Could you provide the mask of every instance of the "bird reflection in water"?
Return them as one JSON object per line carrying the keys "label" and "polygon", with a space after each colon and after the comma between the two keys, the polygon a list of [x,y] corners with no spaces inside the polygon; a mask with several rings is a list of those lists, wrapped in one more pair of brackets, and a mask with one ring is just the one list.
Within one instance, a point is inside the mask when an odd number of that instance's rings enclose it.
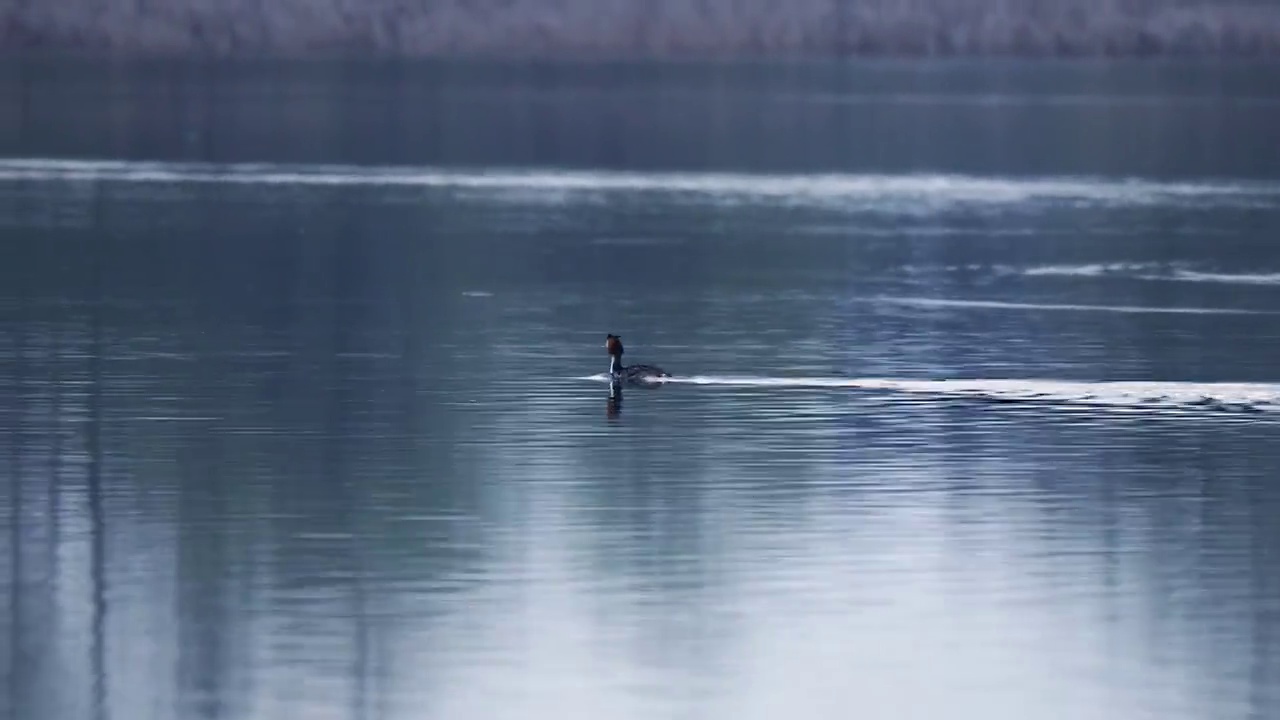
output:
{"label": "bird reflection in water", "polygon": [[620,415],[623,396],[621,382],[616,379],[610,381],[610,391],[607,406],[607,416],[610,420],[617,419]]}

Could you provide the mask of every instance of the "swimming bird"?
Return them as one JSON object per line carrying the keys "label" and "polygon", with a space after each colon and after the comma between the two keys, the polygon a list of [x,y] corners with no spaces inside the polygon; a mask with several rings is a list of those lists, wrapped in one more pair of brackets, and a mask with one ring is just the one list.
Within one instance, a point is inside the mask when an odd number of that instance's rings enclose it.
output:
{"label": "swimming bird", "polygon": [[671,375],[661,368],[653,365],[641,364],[626,366],[622,364],[623,347],[620,337],[610,333],[606,340],[606,348],[610,357],[610,374],[611,382],[622,382],[639,383],[652,382],[658,379],[671,377]]}

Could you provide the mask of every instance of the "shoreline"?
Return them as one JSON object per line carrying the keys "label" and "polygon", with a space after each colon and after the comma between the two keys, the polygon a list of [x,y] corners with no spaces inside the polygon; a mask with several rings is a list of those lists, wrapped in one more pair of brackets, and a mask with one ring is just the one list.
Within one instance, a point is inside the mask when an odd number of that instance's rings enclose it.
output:
{"label": "shoreline", "polygon": [[535,53],[529,52],[377,53],[324,49],[282,51],[227,52],[194,49],[182,51],[126,50],[111,48],[45,46],[32,48],[0,47],[0,63],[59,62],[99,63],[107,67],[122,65],[173,64],[224,64],[285,63],[421,65],[466,65],[571,67],[587,65],[602,66],[743,66],[758,64],[776,67],[812,65],[857,65],[925,63],[963,64],[1007,61],[1046,64],[1082,65],[1120,63],[1155,66],[1185,64],[1264,65],[1280,64],[1280,48],[1260,52],[1142,53],[1111,53],[1077,54],[1042,52],[979,52],[950,54],[891,52],[853,54],[823,53],[678,53]]}
{"label": "shoreline", "polygon": [[136,59],[321,59],[611,62],[792,60],[953,59],[1051,59],[1074,60],[1164,59],[1280,59],[1280,7],[1257,5],[1208,5],[1191,0],[1008,0],[1000,4],[974,0],[787,0],[704,0],[696,6],[686,0],[439,0],[426,7],[407,0],[368,0],[357,6],[342,0],[139,0],[61,0],[56,4],[17,0],[9,11],[0,11],[0,57],[37,56]]}

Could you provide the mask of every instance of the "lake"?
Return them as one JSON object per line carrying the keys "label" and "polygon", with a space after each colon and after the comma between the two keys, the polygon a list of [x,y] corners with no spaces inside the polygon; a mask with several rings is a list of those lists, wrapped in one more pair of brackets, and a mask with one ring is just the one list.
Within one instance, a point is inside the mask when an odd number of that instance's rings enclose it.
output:
{"label": "lake", "polygon": [[[1280,90],[1274,66],[1237,64],[952,62],[831,64],[499,65],[354,63],[177,65],[26,60],[0,70],[0,431],[0,708],[17,720],[188,718],[937,718],[1263,719],[1280,715],[1280,199]],[[610,388],[605,333],[623,337],[626,363],[657,363],[675,376],[662,385]]]}

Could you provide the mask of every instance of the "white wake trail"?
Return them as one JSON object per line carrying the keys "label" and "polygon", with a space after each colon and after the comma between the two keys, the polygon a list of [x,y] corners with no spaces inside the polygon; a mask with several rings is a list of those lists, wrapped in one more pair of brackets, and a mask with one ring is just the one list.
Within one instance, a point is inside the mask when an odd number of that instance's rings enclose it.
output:
{"label": "white wake trail", "polygon": [[[1036,401],[1070,405],[1084,405],[1146,409],[1199,409],[1265,412],[1280,412],[1280,383],[1218,383],[1135,381],[1090,382],[1078,381],[997,379],[926,380],[888,378],[786,377],[695,375],[660,379],[654,384],[771,388],[821,388],[878,391],[914,395],[994,401]],[[608,381],[606,373],[582,379]]]}

